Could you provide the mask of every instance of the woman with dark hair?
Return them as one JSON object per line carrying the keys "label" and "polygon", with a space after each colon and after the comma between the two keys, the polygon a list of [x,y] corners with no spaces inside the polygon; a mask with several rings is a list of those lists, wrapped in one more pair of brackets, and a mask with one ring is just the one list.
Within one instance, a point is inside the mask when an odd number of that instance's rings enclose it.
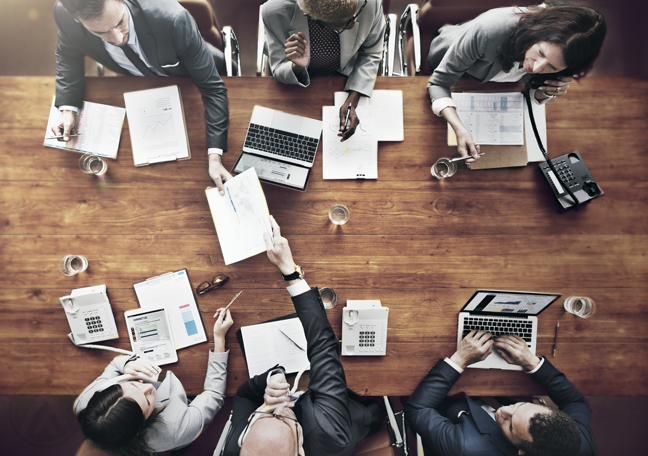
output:
{"label": "woman with dark hair", "polygon": [[219,309],[213,332],[214,336],[214,349],[210,350],[204,391],[189,404],[182,384],[170,370],[162,382],[152,381],[158,371],[148,360],[134,356],[120,356],[115,358],[104,371],[77,399],[74,405],[83,434],[92,447],[121,456],[154,456],[159,452],[169,451],[187,446],[197,437],[222,406],[225,394],[228,352],[225,348],[225,335],[233,322],[230,312]]}
{"label": "woman with dark hair", "polygon": [[530,89],[530,97],[538,104],[544,104],[554,97],[563,96],[568,92],[573,76],[582,77],[589,71],[601,48],[606,34],[606,25],[603,16],[591,8],[561,4],[542,4],[537,6],[501,8],[489,10],[472,20],[459,25],[442,27],[431,43],[427,61],[434,72],[428,83],[428,93],[431,99],[433,112],[442,117],[452,126],[457,136],[458,152],[463,156],[472,155],[476,160],[479,149],[468,130],[464,127],[457,114],[450,89],[464,73],[480,82],[529,82],[533,75],[546,74],[547,78],[537,90]]}

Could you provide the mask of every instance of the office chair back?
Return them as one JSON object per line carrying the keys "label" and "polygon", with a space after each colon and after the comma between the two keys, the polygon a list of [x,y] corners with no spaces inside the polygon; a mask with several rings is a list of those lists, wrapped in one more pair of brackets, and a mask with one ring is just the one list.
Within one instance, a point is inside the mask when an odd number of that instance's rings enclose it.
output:
{"label": "office chair back", "polygon": [[223,37],[214,12],[210,4],[207,0],[178,0],[181,5],[189,12],[196,22],[202,35],[203,39],[222,51],[224,51],[224,44]]}

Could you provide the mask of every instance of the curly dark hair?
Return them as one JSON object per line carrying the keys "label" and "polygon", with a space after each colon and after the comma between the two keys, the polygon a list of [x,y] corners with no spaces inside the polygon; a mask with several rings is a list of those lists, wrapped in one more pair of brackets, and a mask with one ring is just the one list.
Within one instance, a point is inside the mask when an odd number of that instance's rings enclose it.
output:
{"label": "curly dark hair", "polygon": [[143,436],[143,431],[155,421],[162,409],[155,409],[148,418],[145,418],[141,406],[131,399],[123,397],[122,385],[116,384],[102,391],[96,391],[89,401],[87,407],[79,413],[78,418],[83,435],[89,442],[92,447],[121,456],[156,456],[156,452],[149,447]]}
{"label": "curly dark hair", "polygon": [[[110,0],[59,0],[60,2],[69,14],[76,19],[87,20],[93,20],[102,17],[104,11],[105,3]],[[124,0],[115,0],[123,3]]]}
{"label": "curly dark hair", "polygon": [[530,420],[529,432],[532,438],[531,442],[523,441],[516,446],[521,450],[528,456],[577,456],[580,451],[582,440],[581,432],[575,421],[563,411],[556,409],[551,409],[550,413],[536,413]]}
{"label": "curly dark hair", "polygon": [[592,8],[580,6],[551,6],[546,8],[530,7],[529,11],[521,13],[519,21],[511,36],[498,48],[498,60],[504,71],[509,72],[515,62],[522,62],[528,49],[538,42],[547,42],[560,46],[567,68],[577,73],[581,73],[583,69],[590,69],[591,65],[598,55],[605,39],[607,29],[604,17]]}

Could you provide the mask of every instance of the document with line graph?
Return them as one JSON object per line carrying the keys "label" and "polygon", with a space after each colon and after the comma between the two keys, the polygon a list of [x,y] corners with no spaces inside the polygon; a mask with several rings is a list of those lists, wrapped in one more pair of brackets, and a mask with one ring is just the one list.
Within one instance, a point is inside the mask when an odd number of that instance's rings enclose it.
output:
{"label": "document with line graph", "polygon": [[205,190],[224,260],[225,266],[237,262],[266,251],[266,246],[263,238],[264,232],[271,232],[267,202],[260,182],[254,166],[224,183],[225,195],[221,195],[216,187],[209,187]]}
{"label": "document with line graph", "polygon": [[378,179],[378,143],[376,137],[377,124],[373,107],[367,106],[357,106],[356,112],[360,120],[360,124],[353,135],[347,141],[341,142],[338,135],[340,119],[338,107],[323,106],[322,110],[323,114],[323,145],[322,149],[323,163],[323,179]]}
{"label": "document with line graph", "polygon": [[143,282],[134,284],[134,289],[142,309],[163,307],[166,311],[176,350],[207,341],[207,338],[199,309],[195,300],[186,268],[175,272],[171,272],[150,278]]}
{"label": "document with line graph", "polygon": [[180,95],[180,90],[178,86],[165,87],[133,92],[124,93],[125,104],[135,166],[143,166],[168,161],[182,160],[191,158],[183,108]]}

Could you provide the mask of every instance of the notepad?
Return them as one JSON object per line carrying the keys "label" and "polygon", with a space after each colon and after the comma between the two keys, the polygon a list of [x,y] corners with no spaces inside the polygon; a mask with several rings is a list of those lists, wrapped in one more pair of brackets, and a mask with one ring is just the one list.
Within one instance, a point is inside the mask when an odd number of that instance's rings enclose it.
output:
{"label": "notepad", "polygon": [[162,162],[189,159],[191,156],[179,86],[167,87],[124,93],[124,97],[133,153],[134,166],[143,166]]}
{"label": "notepad", "polygon": [[226,266],[266,251],[266,246],[263,236],[264,232],[271,232],[268,208],[264,193],[254,167],[252,167],[224,183],[225,195],[220,195],[218,188],[209,187],[205,190],[224,260]]}
{"label": "notepad", "polygon": [[[114,159],[117,157],[122,129],[126,110],[123,108],[84,101],[82,107],[77,114],[76,123],[73,133],[80,136],[72,136],[69,141],[65,142],[54,139],[44,139],[43,146],[83,153],[90,153],[100,156]],[[54,136],[51,128],[61,115],[53,100],[45,134],[45,138]]]}
{"label": "notepad", "polygon": [[175,272],[171,272],[152,278],[140,283],[134,284],[134,288],[141,307],[145,309],[163,307],[167,314],[176,349],[182,349],[199,343],[206,342],[207,338],[198,307],[194,297],[191,285],[189,281],[187,270],[185,269]]}
{"label": "notepad", "polygon": [[264,373],[278,364],[284,367],[287,374],[294,373],[311,368],[307,355],[307,342],[303,327],[298,317],[293,318],[283,319],[247,326],[241,327],[241,334],[250,378]]}

